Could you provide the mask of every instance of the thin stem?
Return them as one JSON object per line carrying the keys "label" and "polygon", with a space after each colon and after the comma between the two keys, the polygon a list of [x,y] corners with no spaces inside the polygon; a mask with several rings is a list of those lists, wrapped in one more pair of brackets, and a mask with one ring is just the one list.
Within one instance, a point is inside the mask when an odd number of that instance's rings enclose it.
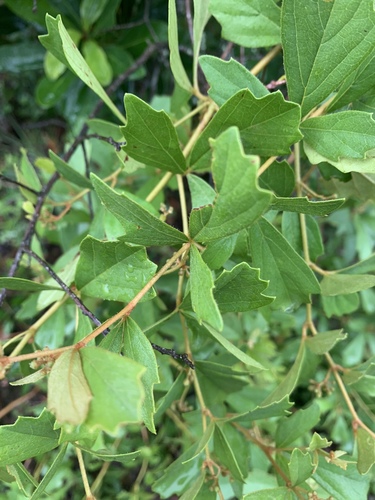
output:
{"label": "thin stem", "polygon": [[31,391],[24,395],[11,402],[0,410],[0,419],[1,419],[6,415],[9,413],[18,406],[28,401],[36,395],[39,391],[39,387],[34,387]]}
{"label": "thin stem", "polygon": [[257,172],[257,175],[258,177],[266,171],[269,167],[277,158],[277,156],[273,156],[269,158],[268,158],[260,167]]}
{"label": "thin stem", "polygon": [[88,480],[86,471],[83,458],[82,452],[78,447],[74,447],[76,452],[79,465],[82,479],[85,491],[86,496],[86,500],[95,500],[95,498],[92,493]]}
{"label": "thin stem", "polygon": [[281,50],[281,45],[277,45],[262,58],[250,71],[253,75],[256,75],[260,73],[276,56]]}
{"label": "thin stem", "polygon": [[7,177],[2,174],[0,174],[0,178],[3,182],[7,182],[18,186],[29,191],[30,192],[38,196],[40,193],[26,185],[16,180],[11,179]]}
{"label": "thin stem", "polygon": [[[308,242],[306,221],[305,214],[301,213],[299,214],[302,244],[305,260],[309,265],[310,261],[309,246]],[[300,144],[296,143],[294,147],[295,159],[295,167],[296,189],[296,193],[298,197],[302,196],[301,174],[300,153]]]}
{"label": "thin stem", "polygon": [[176,128],[190,118],[191,118],[201,111],[209,105],[209,101],[207,99],[195,108],[190,112],[177,121],[173,124],[175,128]]}
{"label": "thin stem", "polygon": [[211,103],[199,124],[190,138],[183,151],[184,156],[187,157],[203,130],[209,122],[217,109],[217,105],[215,103]]}
{"label": "thin stem", "polygon": [[[28,344],[35,335],[39,329],[49,318],[53,316],[58,309],[63,305],[67,298],[65,296],[63,299],[54,303],[30,328],[24,332],[24,337],[17,345],[9,356],[11,358],[15,357],[18,353],[22,351],[24,347]],[[5,348],[7,344],[3,346]]]}
{"label": "thin stem", "polygon": [[158,183],[152,190],[146,198],[146,202],[151,202],[167,184],[174,174],[171,172],[167,172]]}
{"label": "thin stem", "polygon": [[337,366],[332,358],[329,353],[326,353],[325,356],[330,366],[337,383],[339,387],[346,404],[352,416],[354,423],[363,429],[375,440],[375,433],[368,427],[366,425],[359,417],[353,405],[344,383],[343,382],[341,377],[338,372]]}
{"label": "thin stem", "polygon": [[73,291],[69,286],[64,283],[61,279],[53,270],[48,264],[48,263],[31,250],[28,249],[24,252],[29,255],[35,259],[48,273],[59,285],[75,303],[82,313],[90,318],[95,325],[99,326],[101,323],[99,319],[86,307],[80,299]]}
{"label": "thin stem", "polygon": [[184,187],[183,183],[183,179],[182,175],[178,174],[177,177],[178,188],[180,201],[181,214],[182,218],[183,231],[186,236],[189,237],[189,229],[188,218],[186,200]]}

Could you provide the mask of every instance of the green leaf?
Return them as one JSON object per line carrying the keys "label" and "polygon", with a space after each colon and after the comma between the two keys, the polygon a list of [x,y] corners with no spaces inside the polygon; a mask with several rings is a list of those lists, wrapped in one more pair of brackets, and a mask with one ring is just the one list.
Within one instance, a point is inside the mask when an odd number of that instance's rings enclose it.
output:
{"label": "green leaf", "polygon": [[211,270],[208,267],[203,260],[198,249],[194,246],[192,246],[190,252],[190,287],[192,307],[196,314],[199,322],[206,321],[217,330],[222,330],[223,326],[223,320],[213,296],[213,292],[214,284]]}
{"label": "green leaf", "polygon": [[281,197],[290,196],[294,190],[295,186],[295,176],[292,168],[287,161],[284,160],[280,162],[275,161],[261,174],[258,180],[260,187],[274,192],[276,195]]}
{"label": "green leaf", "polygon": [[51,414],[44,409],[38,418],[29,417],[18,417],[17,421],[11,425],[0,426],[0,466],[4,466],[17,463],[52,450],[58,446],[60,430],[54,430],[55,420]]}
{"label": "green leaf", "polygon": [[373,287],[375,284],[375,276],[367,274],[326,274],[321,282],[321,289],[322,295],[329,296],[335,296],[339,295],[350,294]]}
{"label": "green leaf", "polygon": [[214,452],[217,457],[222,464],[229,470],[233,478],[239,481],[244,482],[244,476],[242,473],[236,458],[228,440],[219,426],[215,424],[214,439]]}
{"label": "green leaf", "polygon": [[358,427],[357,434],[358,460],[357,467],[360,474],[367,474],[372,466],[375,462],[375,441],[374,437],[365,430]]}
{"label": "green leaf", "polygon": [[222,335],[208,324],[204,322],[204,326],[208,333],[226,349],[230,353],[242,362],[247,365],[249,373],[254,373],[265,369],[263,366],[253,359],[248,355],[239,349],[230,342]]}
{"label": "green leaf", "polygon": [[178,245],[188,241],[187,237],[181,232],[165,223],[147,211],[137,203],[133,201],[125,194],[119,194],[109,187],[95,175],[91,173],[91,179],[96,192],[104,205],[121,223],[125,227],[127,231],[126,235],[123,239],[132,243],[148,246]]}
{"label": "green leaf", "polygon": [[358,293],[352,293],[352,294],[332,296],[321,296],[324,311],[328,318],[335,316],[339,317],[345,314],[349,314],[357,310],[360,304],[359,296]]}
{"label": "green leaf", "polygon": [[336,210],[345,203],[345,199],[344,198],[332,200],[318,201],[311,201],[306,197],[283,198],[275,196],[272,201],[271,209],[276,210],[295,212],[313,215],[316,216],[325,216]]}
{"label": "green leaf", "polygon": [[204,484],[205,476],[205,472],[201,470],[201,473],[193,483],[191,487],[183,493],[181,497],[180,496],[180,500],[194,500],[197,496],[201,489]]}
{"label": "green leaf", "polygon": [[85,424],[92,429],[99,428],[111,434],[115,433],[119,425],[141,421],[141,409],[144,397],[144,393],[141,378],[146,370],[143,366],[131,359],[118,355],[97,347],[86,347],[80,350],[84,375],[85,375],[93,397],[91,401],[89,412]]}
{"label": "green leaf", "polygon": [[64,178],[76,185],[83,188],[92,189],[92,185],[89,179],[88,179],[75,170],[64,161],[57,155],[53,151],[49,150],[49,156],[53,162],[56,169],[60,174]]}
{"label": "green leaf", "polygon": [[189,485],[199,477],[201,472],[201,465],[203,461],[202,456],[197,456],[191,460],[190,460],[195,454],[197,445],[193,444],[190,448],[180,455],[165,471],[162,477],[156,480],[152,486],[152,490],[163,498],[172,498],[174,494],[179,496],[188,489]]}
{"label": "green leaf", "polygon": [[169,390],[166,395],[159,399],[156,406],[156,411],[154,421],[158,422],[167,409],[172,405],[172,403],[180,398],[183,392],[184,388],[184,382],[186,378],[186,374],[182,371],[180,373],[173,383],[173,384]]}
{"label": "green leaf", "polygon": [[155,411],[155,407],[153,391],[154,385],[160,382],[157,364],[154,351],[148,339],[139,327],[129,316],[123,326],[124,332],[123,336],[124,340],[123,354],[128,357],[136,361],[145,367],[146,371],[142,377],[142,381],[145,395],[145,398],[142,407],[142,412],[143,420],[146,426],[151,432],[156,433],[153,417]]}
{"label": "green leaf", "polygon": [[193,460],[203,451],[210,441],[214,431],[215,427],[215,423],[211,420],[205,431],[196,445],[194,453],[191,453],[191,457],[183,462],[183,464],[187,463]]}
{"label": "green leaf", "polygon": [[87,381],[84,375],[79,350],[72,349],[61,354],[54,364],[48,378],[48,408],[55,416],[58,423],[67,423],[73,425],[78,425],[84,422],[88,413],[90,404],[92,397]]}
{"label": "green leaf", "polygon": [[328,448],[332,445],[332,441],[328,441],[326,438],[322,438],[318,433],[314,432],[313,436],[307,449],[310,451],[314,451],[320,449]]}
{"label": "green leaf", "polygon": [[60,14],[55,19],[47,13],[46,20],[48,34],[39,36],[40,43],[63,63],[67,66],[90,88],[95,92],[98,96],[108,107],[121,122],[125,123],[126,120],[108,96],[91,70],[63,25]]}
{"label": "green leaf", "polygon": [[64,443],[66,444],[61,445],[58,453],[54,459],[48,470],[39,484],[30,497],[30,500],[36,500],[42,496],[49,484],[53,479],[57,473],[62,462],[65,456],[68,443]]}
{"label": "green leaf", "polygon": [[29,375],[15,381],[11,382],[8,383],[13,386],[18,386],[32,383],[34,384],[38,381],[42,379],[46,376],[47,376],[48,372],[46,368],[41,368],[41,369],[34,372]]}
{"label": "green leaf", "polygon": [[112,453],[107,450],[94,450],[81,446],[77,446],[78,448],[96,458],[105,462],[111,462],[113,461],[121,463],[126,464],[133,462],[136,458],[140,457],[141,452],[137,451],[128,453]]}
{"label": "green leaf", "polygon": [[[271,193],[258,188],[256,178],[256,173],[258,165],[258,158],[244,155],[237,128],[229,128],[218,139],[212,142],[214,153],[212,171],[216,188],[218,192],[210,215],[205,208],[193,210],[190,217],[190,224],[191,232],[195,239],[202,242],[213,240],[231,235],[252,224],[267,208],[271,200]],[[205,214],[207,214],[207,220],[205,220]],[[203,216],[203,228],[201,223]]]}
{"label": "green leaf", "polygon": [[176,5],[176,0],[169,0],[168,5],[168,39],[170,55],[170,66],[174,78],[180,87],[186,90],[190,93],[192,92],[192,86],[187,75],[181,60],[179,48],[178,35],[178,27]]}
{"label": "green leaf", "polygon": [[193,149],[189,160],[190,164],[195,170],[208,168],[211,153],[209,142],[209,138],[215,138],[229,127],[234,126],[239,128],[245,152],[249,154],[257,154],[261,156],[268,156],[290,154],[290,146],[301,139],[303,135],[299,132],[300,110],[298,105],[286,101],[279,91],[257,99],[247,88],[238,92],[224,103],[200,136]]}
{"label": "green leaf", "polygon": [[215,282],[214,298],[221,312],[221,313],[230,312],[243,312],[261,307],[267,305],[275,299],[261,294],[268,287],[268,282],[259,278],[259,269],[254,269],[244,262],[239,264],[229,271],[224,270]]}
{"label": "green leaf", "polygon": [[328,463],[322,455],[319,459],[319,465],[312,477],[324,490],[336,500],[361,499],[365,500],[367,497],[370,477],[361,476],[357,470],[355,464],[348,464],[345,470],[332,463]]}
{"label": "green leaf", "polygon": [[124,338],[123,326],[121,322],[114,327],[110,329],[112,330],[100,341],[99,347],[103,348],[116,354],[120,354],[122,350]]}
{"label": "green leaf", "polygon": [[198,208],[205,205],[212,204],[214,201],[216,194],[215,190],[204,180],[196,175],[188,174],[187,179],[191,195],[192,207],[194,208]]}
{"label": "green leaf", "polygon": [[283,417],[287,414],[289,409],[293,404],[289,400],[289,396],[287,395],[279,401],[275,401],[267,405],[263,406],[258,406],[250,411],[229,419],[229,421],[250,422],[258,420],[266,419],[274,417]]}
{"label": "green leaf", "polygon": [[17,483],[18,488],[21,490],[27,499],[30,495],[30,491],[38,486],[38,482],[34,478],[28,471],[22,463],[15,463],[17,464],[7,466],[6,469],[14,478]]}
{"label": "green leaf", "polygon": [[194,81],[197,81],[198,60],[204,29],[210,17],[208,10],[209,0],[194,0],[194,7],[193,30],[193,63]]}
{"label": "green leaf", "polygon": [[202,254],[202,257],[205,263],[212,269],[218,269],[222,267],[231,256],[235,248],[236,243],[238,234],[234,234],[232,235],[209,242],[206,247]]}
{"label": "green leaf", "polygon": [[284,61],[290,100],[302,104],[302,117],[336,90],[343,80],[356,71],[360,63],[372,53],[375,42],[375,15],[371,0],[351,0],[348,4],[347,0],[335,0],[335,2],[287,0],[282,4],[282,43],[284,51]]}
{"label": "green leaf", "polygon": [[341,330],[336,330],[328,331],[320,333],[316,336],[307,338],[306,344],[312,353],[320,355],[324,354],[330,351],[338,342],[346,339],[348,335]]}
{"label": "green leaf", "polygon": [[[76,286],[83,293],[89,296],[103,299],[130,302],[135,296],[150,280],[154,276],[157,266],[148,260],[146,251],[144,247],[131,246],[121,240],[115,241],[100,241],[88,236],[81,242],[80,253],[76,274]],[[152,298],[156,293],[151,290],[145,296],[146,300]]]}
{"label": "green leaf", "polygon": [[93,24],[100,18],[107,6],[109,0],[94,0],[96,1],[88,0],[83,0],[80,5],[80,14],[82,21],[83,27],[85,31],[88,31]]}
{"label": "green leaf", "polygon": [[305,355],[305,343],[302,341],[300,344],[299,350],[297,356],[293,365],[283,380],[269,396],[262,402],[262,406],[270,405],[272,403],[276,401],[280,401],[291,394],[296,386],[298,382],[301,370]]}
{"label": "green leaf", "polygon": [[123,148],[131,157],[138,161],[162,170],[177,173],[183,173],[186,169],[186,161],[181,150],[176,130],[171,120],[165,111],[157,111],[136,96],[131,94],[125,94],[124,101],[127,118],[127,125],[120,128],[126,140],[126,144]]}
{"label": "green leaf", "polygon": [[308,408],[299,410],[289,417],[281,420],[276,431],[276,447],[283,448],[289,446],[317,425],[320,419],[320,406],[314,401]]}
{"label": "green leaf", "polygon": [[222,27],[222,37],[241,46],[254,48],[274,45],[280,42],[280,9],[273,0],[249,0],[245,2],[241,2],[229,3],[224,0],[211,0],[210,5],[210,12],[215,17]]}
{"label": "green leaf", "polygon": [[243,500],[295,500],[298,498],[295,494],[290,488],[286,487],[278,487],[276,488],[269,488],[253,492],[248,494],[243,497]]}
{"label": "green leaf", "polygon": [[[301,255],[303,255],[303,246],[299,213],[291,212],[284,212],[282,216],[282,234],[296,251]],[[318,224],[314,217],[306,214],[305,218],[307,238],[309,246],[309,252],[310,258],[313,262],[320,256],[324,254],[324,249],[320,229]]]}
{"label": "green leaf", "polygon": [[315,151],[329,161],[338,162],[341,158],[359,159],[374,158],[375,140],[375,123],[371,114],[359,111],[344,111],[339,113],[335,113],[328,115],[309,119],[304,121],[301,125],[301,130],[304,136],[304,142],[308,144],[309,148]]}
{"label": "green leaf", "polygon": [[229,366],[219,364],[208,361],[195,361],[195,366],[202,390],[202,392],[207,394],[208,398],[205,397],[205,401],[209,400],[210,394],[215,394],[224,399],[226,395],[240,390],[249,384],[248,375],[247,371],[238,371]]}
{"label": "green leaf", "polygon": [[375,273],[375,254],[372,254],[370,257],[343,269],[340,270],[340,273],[351,274],[362,274]]}
{"label": "green leaf", "polygon": [[[39,192],[42,188],[41,184],[34,167],[31,163],[27,155],[26,149],[22,148],[20,150],[21,154],[20,167],[14,164],[14,168],[16,176],[17,181],[27,186],[37,192]],[[20,187],[20,191],[26,200],[30,201],[34,205],[37,199],[37,195],[24,188]]]}
{"label": "green leaf", "polygon": [[371,90],[373,86],[373,76],[375,69],[375,56],[370,57],[363,59],[357,70],[349,75],[342,84],[333,101],[328,108],[329,111],[333,111],[339,109],[348,104],[352,103],[366,94],[366,92]]}
{"label": "green leaf", "polygon": [[320,293],[320,286],[315,276],[304,260],[300,257],[276,228],[265,219],[263,218],[249,229],[250,244],[254,267],[260,268],[260,273],[262,278],[270,281],[267,293],[272,296],[276,296],[273,307],[288,307],[310,302],[310,293]]}
{"label": "green leaf", "polygon": [[289,473],[292,486],[295,486],[300,484],[307,480],[311,476],[314,469],[314,466],[312,462],[312,456],[308,453],[304,453],[299,449],[297,448],[293,450],[290,458],[290,462],[288,464]]}
{"label": "green leaf", "polygon": [[113,73],[112,68],[108,60],[106,53],[103,49],[96,41],[92,40],[86,40],[82,46],[82,52],[85,60],[88,65],[100,84],[106,86],[110,84],[113,78]]}
{"label": "green leaf", "polygon": [[61,290],[57,285],[56,287],[47,285],[42,283],[35,282],[31,280],[21,278],[7,277],[0,277],[0,288],[5,288],[9,290],[14,290],[28,292],[38,292],[44,290]]}
{"label": "green leaf", "polygon": [[260,80],[237,61],[233,59],[229,61],[225,61],[217,57],[208,55],[204,55],[199,57],[199,62],[205,76],[210,86],[208,93],[213,100],[220,106],[223,104],[241,89],[248,88],[256,98],[260,98],[269,94],[268,90],[260,81]]}

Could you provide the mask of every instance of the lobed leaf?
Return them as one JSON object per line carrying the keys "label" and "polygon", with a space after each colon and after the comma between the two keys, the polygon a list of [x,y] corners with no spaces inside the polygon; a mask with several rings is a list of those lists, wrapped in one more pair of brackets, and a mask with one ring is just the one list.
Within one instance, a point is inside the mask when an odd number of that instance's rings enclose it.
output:
{"label": "lobed leaf", "polygon": [[186,161],[181,150],[176,130],[169,117],[165,111],[157,111],[136,96],[131,94],[125,94],[124,101],[127,118],[127,125],[120,128],[126,140],[126,144],[123,148],[131,157],[138,161],[160,169],[178,174],[183,173],[186,169]]}
{"label": "lobed leaf", "polygon": [[163,222],[131,199],[125,194],[119,194],[109,187],[95,175],[91,173],[91,179],[96,192],[104,205],[121,223],[126,228],[126,234],[122,239],[131,243],[148,246],[154,245],[158,246],[169,245],[178,245],[188,241],[187,237],[183,233]]}
{"label": "lobed leaf", "polygon": [[[76,286],[83,293],[89,296],[103,299],[130,302],[135,296],[150,280],[154,276],[157,266],[148,260],[145,248],[129,245],[121,239],[117,241],[100,241],[88,235],[81,243],[79,259],[76,272]],[[152,290],[144,296],[150,300],[156,293]]]}

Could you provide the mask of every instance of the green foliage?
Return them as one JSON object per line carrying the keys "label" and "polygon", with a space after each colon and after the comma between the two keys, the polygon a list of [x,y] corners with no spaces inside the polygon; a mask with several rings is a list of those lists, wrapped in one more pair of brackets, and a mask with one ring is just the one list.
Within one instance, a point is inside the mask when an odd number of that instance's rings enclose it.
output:
{"label": "green foliage", "polygon": [[[6,258],[1,264],[0,287],[7,289],[7,304],[0,314],[3,336],[0,364],[5,403],[0,415],[7,418],[0,427],[0,496],[18,498],[87,498],[276,499],[326,498],[363,500],[374,494],[375,433],[374,394],[375,177],[374,70],[375,14],[371,0],[194,1],[185,3],[186,25],[181,22],[181,4],[174,0],[151,2],[92,1],[38,2],[36,16],[19,1],[6,0],[0,9],[10,30],[0,42],[0,67],[5,75],[2,120],[13,124],[23,147],[10,147],[2,168],[2,237]],[[40,145],[10,118],[13,112],[17,120],[60,117],[66,130]],[[31,78],[35,96],[25,99],[7,74]],[[27,233],[22,237],[14,227],[14,211],[22,212]],[[38,34],[45,53],[34,45]]]}

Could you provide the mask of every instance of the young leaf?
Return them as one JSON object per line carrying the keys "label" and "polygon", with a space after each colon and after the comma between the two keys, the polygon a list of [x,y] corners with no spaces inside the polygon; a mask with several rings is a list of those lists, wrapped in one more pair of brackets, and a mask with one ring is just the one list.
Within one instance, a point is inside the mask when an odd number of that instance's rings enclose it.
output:
{"label": "young leaf", "polygon": [[56,169],[60,174],[64,178],[76,185],[83,188],[92,189],[92,185],[89,179],[88,179],[75,170],[64,161],[57,155],[53,151],[49,150],[49,156],[53,162]]}
{"label": "young leaf", "polygon": [[248,494],[243,497],[243,500],[297,500],[298,498],[296,494],[288,487],[281,486],[276,488],[268,488],[253,492]]}
{"label": "young leaf", "polygon": [[11,425],[0,426],[0,466],[5,466],[17,463],[52,450],[58,446],[60,430],[55,430],[54,427],[55,420],[51,414],[44,409],[38,418],[29,417],[19,417],[15,423]]}
{"label": "young leaf", "polygon": [[307,338],[306,343],[309,349],[315,354],[320,355],[330,351],[338,342],[346,339],[348,335],[341,330],[334,330],[320,333],[316,336]]}
{"label": "young leaf", "polygon": [[92,89],[117,117],[121,122],[125,123],[125,119],[108,96],[91,70],[63,25],[60,14],[55,19],[47,13],[46,20],[48,34],[39,36],[39,39],[42,45],[73,71],[88,87]]}
{"label": "young leaf", "polygon": [[187,75],[182,63],[180,55],[178,37],[178,27],[176,5],[176,0],[169,0],[168,7],[168,37],[170,56],[170,62],[171,70],[176,81],[180,87],[186,90],[190,93],[192,92],[192,86]]}
{"label": "young leaf", "polygon": [[308,0],[301,2],[297,0],[285,0],[282,6],[282,43],[284,51],[284,61],[290,100],[302,104],[302,116],[306,115],[310,110],[319,104],[338,88],[343,79],[343,75],[347,78],[351,73],[356,71],[360,63],[372,53],[375,40],[375,14],[371,0],[337,0],[333,2],[319,2]]}
{"label": "young leaf", "polygon": [[312,149],[329,161],[337,162],[342,158],[366,159],[374,156],[373,151],[375,148],[375,123],[371,114],[359,111],[345,111],[338,113],[334,113],[329,115],[308,119],[301,123],[301,130],[304,136],[304,140],[309,146]]}
{"label": "young leaf", "polygon": [[181,232],[165,223],[150,213],[123,193],[119,194],[109,187],[95,175],[91,173],[91,179],[96,192],[104,205],[121,223],[127,231],[126,235],[123,239],[131,243],[149,246],[178,245],[188,241],[187,237]]}
{"label": "young leaf", "polygon": [[151,432],[156,433],[153,417],[155,412],[155,407],[153,391],[154,385],[160,382],[155,354],[150,342],[136,323],[129,316],[123,326],[123,335],[124,341],[123,354],[128,357],[136,361],[145,367],[146,371],[142,377],[142,381],[145,394],[145,399],[142,406],[142,412],[143,420],[146,426]]}
{"label": "young leaf", "polygon": [[375,462],[375,441],[374,437],[370,435],[367,431],[358,427],[357,434],[358,460],[357,467],[360,474],[367,474],[370,469]]}
{"label": "young leaf", "polygon": [[292,393],[297,384],[300,374],[305,355],[305,343],[301,342],[297,356],[296,360],[286,376],[283,380],[273,392],[262,402],[262,406],[270,405],[272,403],[276,401],[280,401],[284,398]]}
{"label": "young leaf", "polygon": [[267,294],[277,296],[272,306],[277,307],[286,307],[297,304],[310,302],[310,293],[320,293],[319,284],[315,276],[304,260],[300,257],[276,228],[265,219],[263,218],[249,229],[250,243],[254,267],[260,268],[262,278],[270,281]]}
{"label": "young leaf", "polygon": [[[80,255],[76,273],[76,287],[88,296],[109,300],[115,300],[129,302],[149,281],[154,275],[157,266],[147,259],[146,251],[143,247],[131,246],[121,240],[117,241],[100,241],[88,236],[81,242]],[[146,299],[152,298],[155,294],[152,290],[146,294]]]}
{"label": "young leaf", "polygon": [[183,173],[186,169],[186,161],[181,150],[176,130],[165,111],[157,111],[136,96],[131,94],[125,94],[124,101],[127,118],[127,126],[120,127],[126,140],[126,144],[123,148],[131,157],[138,161],[163,170],[175,173]]}
{"label": "young leaf", "polygon": [[243,312],[261,307],[269,304],[275,299],[261,294],[268,287],[268,282],[259,278],[259,269],[253,269],[247,263],[242,262],[229,271],[224,270],[215,282],[214,297],[217,304],[222,313],[229,312]]}
{"label": "young leaf", "polygon": [[224,103],[200,136],[193,149],[189,161],[194,170],[205,169],[209,166],[211,152],[210,151],[209,138],[215,138],[229,127],[234,126],[239,128],[245,152],[249,154],[257,154],[261,156],[270,156],[290,153],[290,146],[301,139],[303,135],[299,132],[300,114],[300,109],[298,105],[286,101],[279,91],[257,99],[247,88],[238,92]]}
{"label": "young leaf", "polygon": [[321,282],[321,289],[322,295],[329,296],[334,296],[338,295],[349,294],[370,288],[375,286],[375,276],[367,274],[362,274],[358,275],[354,274],[349,275],[347,274],[329,274],[324,276],[323,280]]}
{"label": "young leaf", "polygon": [[[31,163],[27,155],[27,150],[21,147],[21,157],[20,168],[15,163],[14,167],[17,181],[32,189],[38,193],[42,187],[39,179],[34,167]],[[34,204],[36,203],[37,195],[26,189],[20,187],[20,191],[25,198],[27,200]]]}
{"label": "young leaf", "polygon": [[143,366],[131,359],[118,355],[97,347],[86,347],[80,350],[83,371],[89,385],[92,396],[89,412],[85,424],[91,429],[102,429],[107,432],[113,434],[120,425],[129,423],[141,421],[141,408],[144,397],[144,393],[141,378],[146,370]]}
{"label": "young leaf", "polygon": [[314,467],[310,453],[303,453],[300,449],[296,448],[292,452],[288,466],[291,483],[294,486],[298,485],[310,478],[314,470]]}
{"label": "young leaf", "polygon": [[330,447],[332,445],[332,441],[328,441],[326,438],[322,438],[318,433],[314,432],[313,437],[312,437],[308,448],[306,449],[309,451],[314,451],[318,449],[322,449]]}
{"label": "young leaf", "polygon": [[308,408],[299,410],[289,417],[280,420],[276,433],[276,447],[283,448],[288,446],[316,426],[320,419],[320,406],[314,401]]}
{"label": "young leaf", "polygon": [[216,188],[218,192],[212,210],[198,209],[193,210],[190,219],[190,225],[191,233],[197,241],[204,242],[228,236],[238,232],[242,229],[251,225],[268,208],[272,194],[257,187],[256,172],[258,165],[258,158],[245,156],[241,144],[238,129],[232,127],[224,132],[218,139],[212,142],[214,153],[212,170]]}
{"label": "young leaf", "polygon": [[215,190],[204,180],[200,177],[196,175],[189,174],[187,177],[191,198],[193,208],[198,208],[206,205],[213,204],[216,194]]}
{"label": "young leaf", "polygon": [[210,12],[218,21],[222,27],[222,37],[245,47],[249,47],[254,48],[274,45],[280,42],[280,9],[273,0],[252,0],[245,2],[228,2],[225,0],[216,0],[210,2]]}
{"label": "young leaf", "polygon": [[220,331],[223,327],[223,321],[217,305],[213,297],[213,291],[214,285],[211,271],[204,262],[198,250],[195,246],[192,246],[190,252],[190,286],[192,306],[197,316],[199,322],[206,321],[216,329]]}
{"label": "young leaf", "polygon": [[7,277],[0,277],[0,288],[5,288],[9,290],[15,290],[27,292],[38,292],[44,290],[60,290],[59,286],[51,286],[41,283],[39,283],[34,281],[21,278]]}
{"label": "young leaf", "polygon": [[241,89],[248,88],[257,99],[269,94],[268,90],[260,81],[260,80],[237,61],[233,59],[229,61],[225,61],[217,57],[208,55],[204,55],[199,58],[199,62],[206,78],[210,86],[208,93],[213,100],[220,106],[223,104]]}
{"label": "young leaf", "polygon": [[61,354],[54,364],[48,378],[48,408],[55,416],[58,423],[67,423],[73,425],[78,425],[84,422],[88,413],[90,403],[92,396],[86,379],[82,370],[82,365],[80,355],[78,350],[72,349]]}
{"label": "young leaf", "polygon": [[277,210],[295,212],[308,214],[316,216],[325,216],[336,210],[345,203],[345,199],[344,198],[332,200],[318,201],[311,201],[306,197],[295,197],[291,198],[277,197],[275,196],[272,201],[270,209]]}

